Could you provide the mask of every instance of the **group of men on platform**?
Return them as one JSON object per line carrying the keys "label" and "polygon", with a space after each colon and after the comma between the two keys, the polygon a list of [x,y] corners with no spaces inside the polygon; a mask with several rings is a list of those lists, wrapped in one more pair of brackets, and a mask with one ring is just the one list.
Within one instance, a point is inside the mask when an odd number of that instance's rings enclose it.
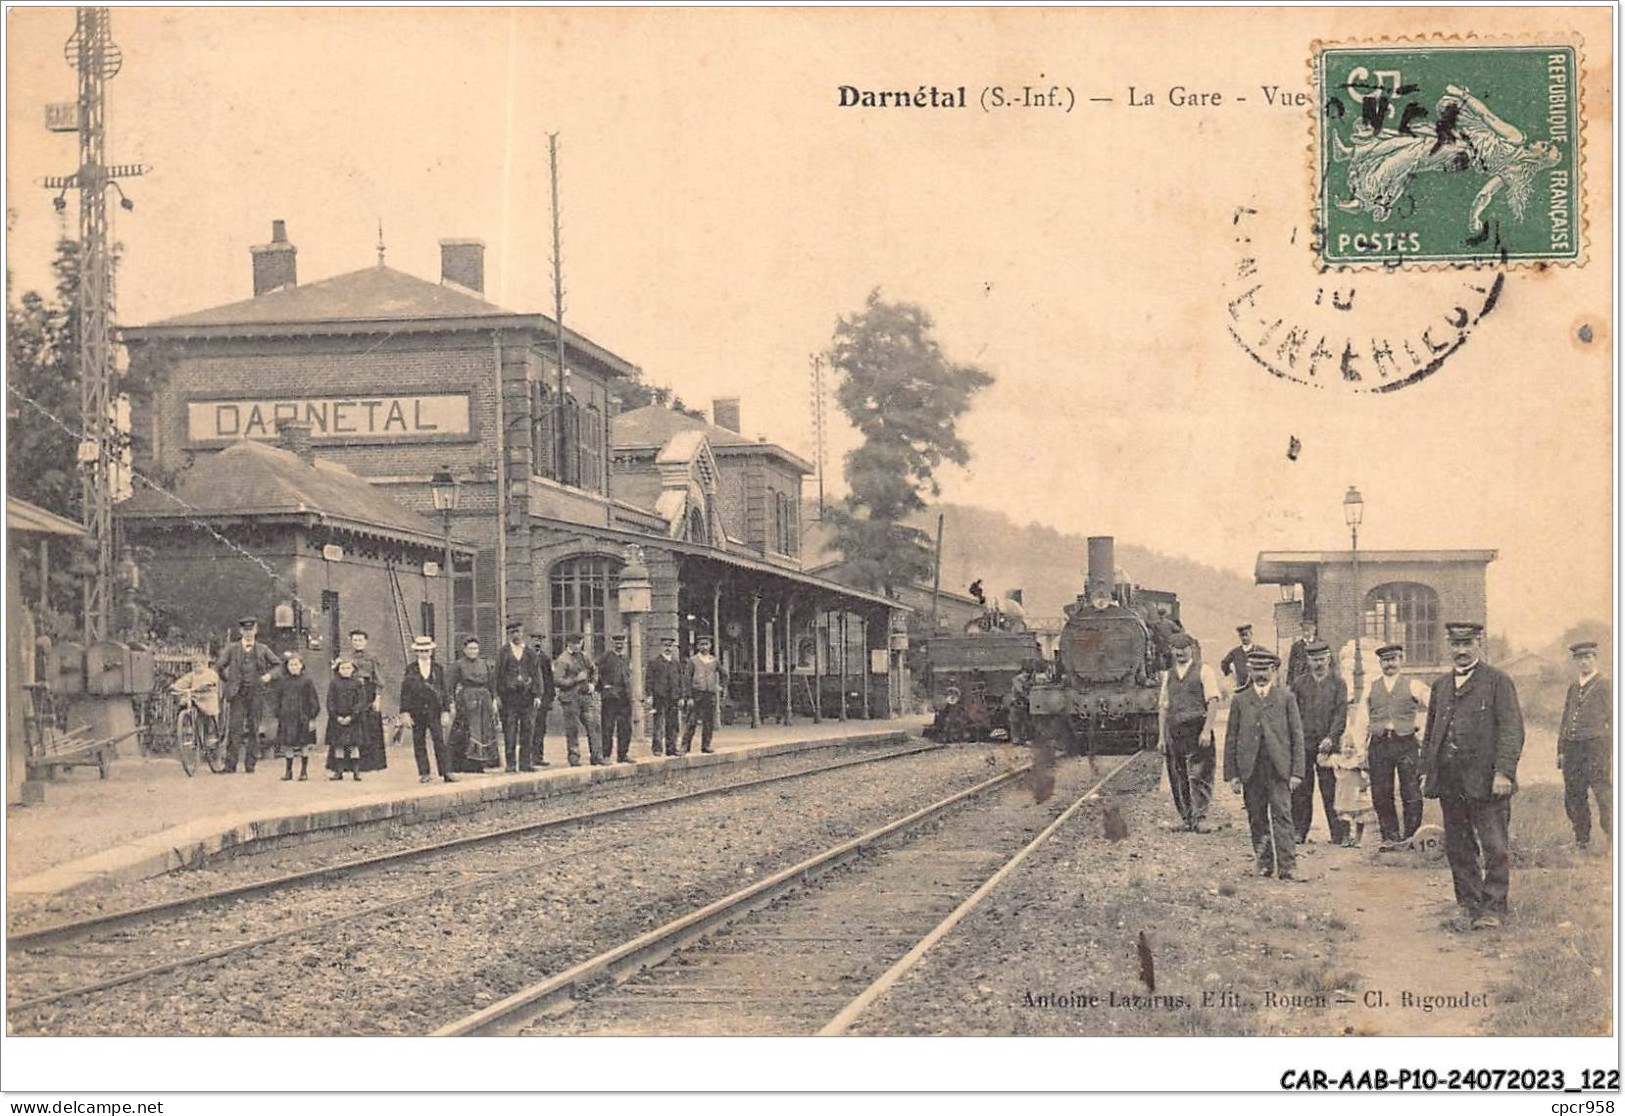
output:
{"label": "group of men on platform", "polygon": [[[1364,695],[1364,741],[1349,741],[1349,686],[1333,667],[1331,648],[1307,630],[1282,682],[1279,656],[1253,644],[1251,626],[1238,627],[1240,643],[1223,658],[1220,671],[1233,681],[1222,776],[1245,803],[1257,875],[1296,880],[1296,847],[1308,839],[1317,784],[1334,843],[1352,843],[1347,805],[1338,795],[1336,767],[1356,765],[1369,776],[1370,805],[1380,826],[1384,851],[1405,846],[1421,826],[1423,798],[1438,799],[1443,817],[1445,850],[1464,927],[1495,928],[1506,913],[1509,878],[1508,829],[1524,735],[1521,707],[1511,678],[1483,661],[1483,625],[1457,621],[1446,625],[1452,669],[1429,687],[1401,673],[1405,648],[1393,642],[1376,649],[1381,668]],[[1214,727],[1223,696],[1216,673],[1193,660],[1194,641],[1182,634],[1172,640],[1173,666],[1162,674],[1158,745],[1165,754],[1174,803],[1185,829],[1201,832],[1211,797],[1216,747]],[[1564,775],[1566,808],[1580,848],[1589,843],[1591,820],[1588,798],[1595,797],[1604,834],[1611,835],[1611,695],[1608,681],[1597,672],[1597,643],[1586,640],[1570,646],[1578,677],[1569,690],[1559,736],[1558,764]],[[1331,758],[1355,752],[1349,765]]]}
{"label": "group of men on platform", "polygon": [[[586,735],[590,764],[628,763],[632,733],[632,665],[627,659],[625,634],[612,635],[610,648],[594,661],[585,651],[583,633],[571,633],[558,657],[550,659],[539,635],[527,644],[521,622],[506,625],[507,641],[495,657],[491,692],[481,689],[482,700],[494,703],[502,737],[505,773],[529,772],[545,766],[544,739],[548,714],[556,699],[560,710],[569,765],[581,765],[580,736]],[[659,656],[647,665],[645,689],[654,719],[654,755],[688,754],[698,728],[703,752],[712,752],[715,724],[727,686],[727,675],[707,635],[698,635],[694,655],[679,661],[675,636],[664,636]],[[415,637],[398,696],[403,726],[410,726],[419,781],[432,782],[430,755],[441,780],[456,782],[449,736],[461,689],[435,657],[438,646],[431,636]],[[240,639],[226,646],[215,666],[230,713],[226,726],[226,770],[254,772],[260,751],[259,732],[265,690],[283,669],[282,657],[257,639],[257,621],[247,616],[239,623]],[[366,649],[367,632],[351,632],[352,650],[341,657],[367,667],[370,716],[377,718],[378,751],[382,752],[381,665]]]}

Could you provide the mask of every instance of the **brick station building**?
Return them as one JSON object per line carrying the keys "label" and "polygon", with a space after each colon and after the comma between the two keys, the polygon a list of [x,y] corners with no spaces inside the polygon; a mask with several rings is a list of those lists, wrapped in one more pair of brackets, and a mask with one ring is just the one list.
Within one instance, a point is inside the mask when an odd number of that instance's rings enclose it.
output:
{"label": "brick station building", "polygon": [[[1434,675],[1449,664],[1444,629],[1446,621],[1487,622],[1486,572],[1488,564],[1497,558],[1496,550],[1361,550],[1358,555],[1358,574],[1353,551],[1260,552],[1255,565],[1255,584],[1285,586],[1301,599],[1303,617],[1316,623],[1318,636],[1339,652],[1354,639],[1358,625],[1363,655],[1369,659],[1377,646],[1394,641],[1406,646],[1406,671]],[[1296,631],[1278,632],[1283,645],[1297,636]]]}
{"label": "brick station building", "polygon": [[[714,424],[656,406],[618,414],[617,389],[640,374],[630,362],[567,328],[561,333],[546,315],[507,311],[484,299],[484,247],[478,240],[443,240],[438,284],[378,264],[310,284],[298,283],[295,249],[278,220],[269,243],[252,248],[252,298],[122,331],[132,360],[162,359],[163,387],[133,420],[160,476],[176,470],[208,479],[211,462],[242,442],[272,443],[289,421],[309,423],[309,454],[362,478],[384,498],[436,526],[430,477],[447,468],[459,483],[450,529],[456,542],[454,638],[470,632],[494,650],[507,619],[516,619],[560,649],[567,633],[586,630],[596,652],[627,625],[617,608],[617,579],[636,545],[653,583],[653,609],[645,622],[645,655],[656,655],[663,635],[676,635],[685,654],[698,634],[714,633],[731,677],[731,715],[752,720],[798,712],[818,716],[887,716],[899,705],[901,652],[888,637],[900,604],[804,572],[800,556],[800,488],[812,466],[781,447],[740,433],[738,401],[718,400]],[[321,610],[302,613],[296,642],[328,622]],[[156,575],[167,557],[160,546],[151,560]]]}

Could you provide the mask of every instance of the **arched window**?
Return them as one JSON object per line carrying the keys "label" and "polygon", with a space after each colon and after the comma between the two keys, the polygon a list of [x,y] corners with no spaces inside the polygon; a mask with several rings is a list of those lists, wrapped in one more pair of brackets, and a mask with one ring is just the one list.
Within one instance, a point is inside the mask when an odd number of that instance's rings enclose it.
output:
{"label": "arched window", "polygon": [[557,479],[558,463],[556,444],[559,416],[553,405],[554,401],[553,395],[545,381],[535,381],[532,386],[532,443],[533,473],[540,476]]}
{"label": "arched window", "polygon": [[703,508],[697,505],[690,507],[687,520],[687,541],[710,546],[711,541],[708,526]]}
{"label": "arched window", "polygon": [[591,630],[585,650],[595,658],[605,650],[608,618],[607,602],[614,587],[619,564],[608,558],[599,556],[584,556],[558,562],[553,567],[549,578],[550,602],[550,634],[553,654],[562,653],[567,635]]}
{"label": "arched window", "polygon": [[1441,645],[1438,594],[1423,583],[1393,582],[1377,586],[1366,595],[1363,613],[1363,637],[1372,641],[1402,643],[1406,650],[1406,662],[1410,665],[1437,665],[1440,661]]}

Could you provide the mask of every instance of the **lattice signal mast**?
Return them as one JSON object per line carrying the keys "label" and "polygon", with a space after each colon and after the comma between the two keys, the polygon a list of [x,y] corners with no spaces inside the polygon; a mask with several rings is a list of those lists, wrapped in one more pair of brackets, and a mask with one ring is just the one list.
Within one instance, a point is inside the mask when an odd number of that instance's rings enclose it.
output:
{"label": "lattice signal mast", "polygon": [[47,106],[47,127],[57,131],[78,131],[79,167],[73,175],[46,177],[41,184],[58,192],[55,203],[59,212],[66,208],[66,191],[76,189],[79,195],[80,269],[78,296],[78,351],[82,390],[83,439],[77,453],[82,475],[83,519],[95,552],[95,575],[85,586],[85,620],[87,641],[108,638],[114,605],[113,468],[124,444],[116,420],[116,372],[112,360],[113,269],[106,208],[106,190],[117,189],[123,209],[134,207],[115,180],[144,174],[148,168],[138,164],[108,165],[105,153],[105,84],[121,70],[123,56],[111,38],[108,8],[78,8],[75,31],[64,46],[65,61],[79,74],[77,104]]}

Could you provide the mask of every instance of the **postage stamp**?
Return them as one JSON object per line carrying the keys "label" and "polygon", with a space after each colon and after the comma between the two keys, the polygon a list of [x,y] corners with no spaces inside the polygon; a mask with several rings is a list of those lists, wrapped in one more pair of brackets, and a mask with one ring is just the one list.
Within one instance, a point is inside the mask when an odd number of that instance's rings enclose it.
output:
{"label": "postage stamp", "polygon": [[1581,131],[1578,53],[1575,44],[1403,44],[1317,45],[1313,64],[1319,92],[1317,217],[1323,232],[1319,258],[1327,265],[1573,261],[1581,259]]}

